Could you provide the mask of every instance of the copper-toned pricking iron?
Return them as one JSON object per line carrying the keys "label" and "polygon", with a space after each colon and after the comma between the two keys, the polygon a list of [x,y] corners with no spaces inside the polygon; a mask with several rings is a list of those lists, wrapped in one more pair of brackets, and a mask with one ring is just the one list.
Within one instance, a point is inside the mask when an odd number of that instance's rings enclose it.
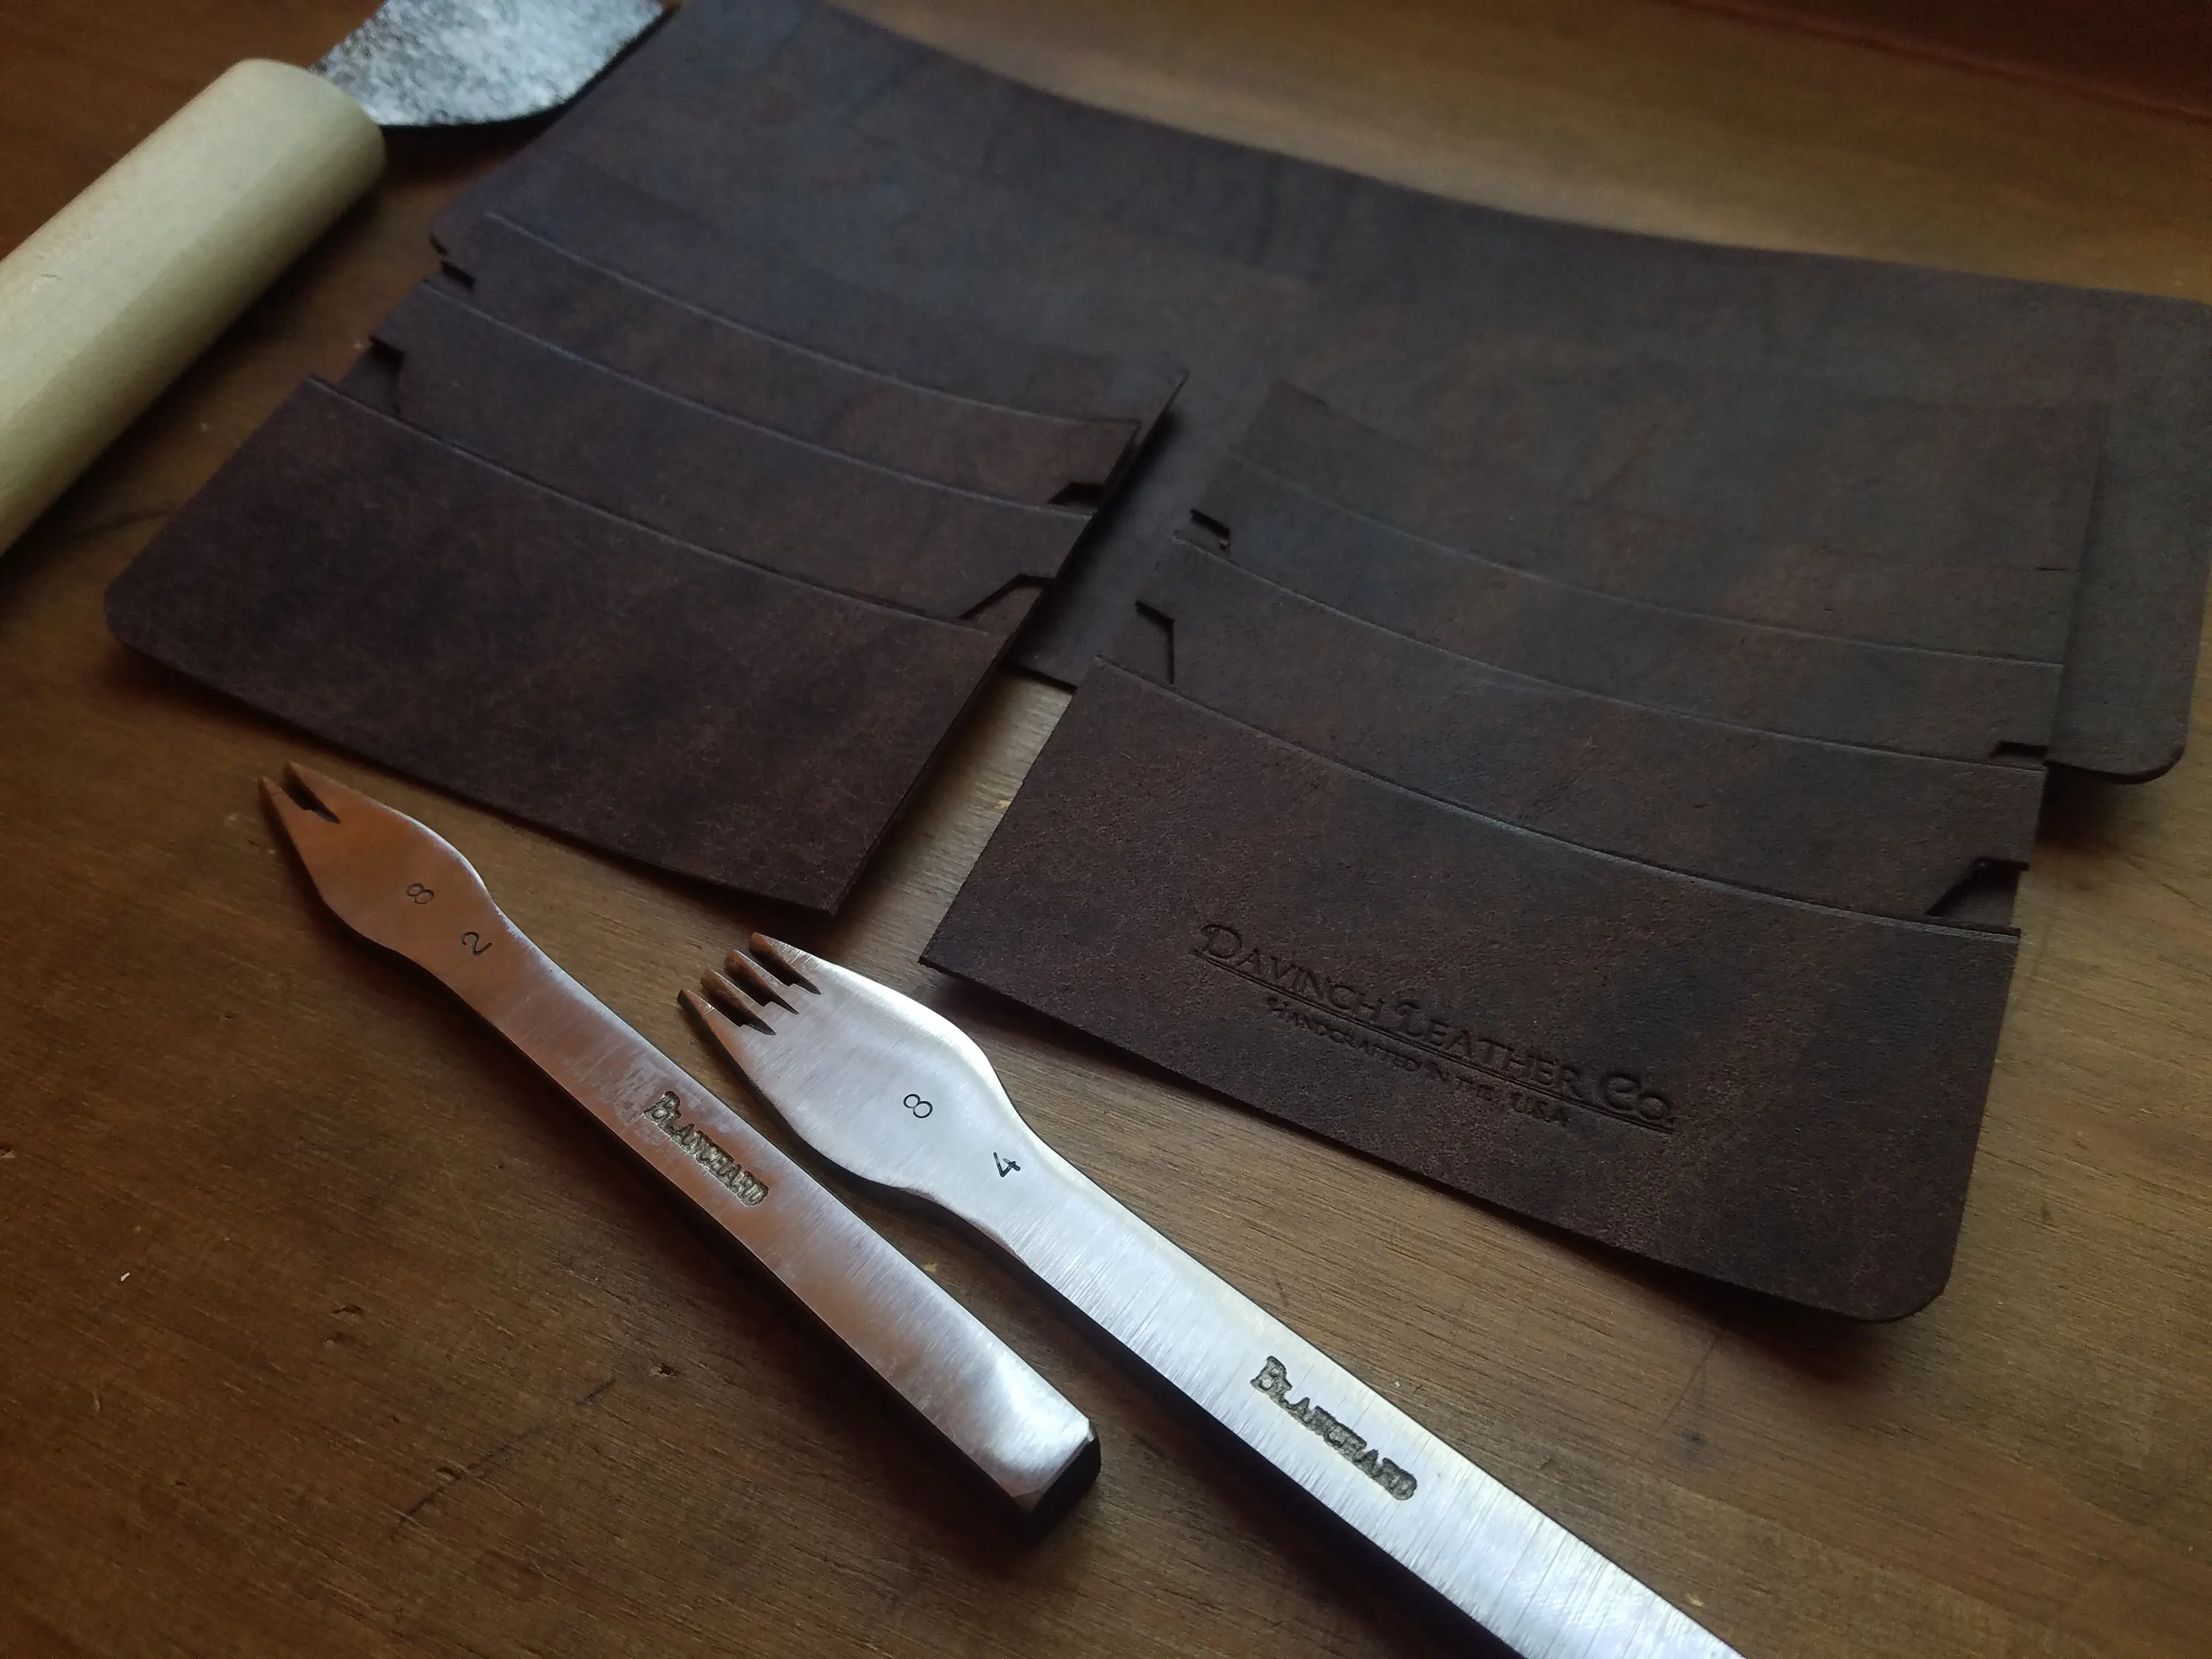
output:
{"label": "copper-toned pricking iron", "polygon": [[989,1330],[715,1097],[651,1046],[538,950],[494,904],[476,872],[454,848],[423,825],[325,775],[295,765],[286,769],[289,789],[263,779],[263,793],[326,904],[356,932],[424,967],[502,1033],[524,1054],[779,1279],[826,1326],[981,1471],[1035,1525],[1048,1522],[1086,1488],[1097,1467],[1097,1444],[1087,1420]]}
{"label": "copper-toned pricking iron", "polygon": [[846,969],[756,934],[750,958],[737,952],[702,981],[714,1002],[686,990],[682,998],[768,1103],[823,1156],[858,1176],[943,1206],[1004,1249],[1253,1450],[1526,1659],[1734,1659],[1733,1651],[1640,1583],[1518,1497],[1137,1218],[1042,1142],[1017,1113],[978,1046],[936,1012]]}

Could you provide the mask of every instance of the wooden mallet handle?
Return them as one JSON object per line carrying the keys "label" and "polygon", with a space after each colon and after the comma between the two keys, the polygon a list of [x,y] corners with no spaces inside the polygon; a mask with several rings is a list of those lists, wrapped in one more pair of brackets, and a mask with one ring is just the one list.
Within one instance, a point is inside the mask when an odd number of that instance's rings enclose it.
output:
{"label": "wooden mallet handle", "polygon": [[305,70],[252,59],[234,65],[0,262],[0,550],[4,550],[39,514],[289,264],[377,179],[385,152],[380,131],[350,97]]}

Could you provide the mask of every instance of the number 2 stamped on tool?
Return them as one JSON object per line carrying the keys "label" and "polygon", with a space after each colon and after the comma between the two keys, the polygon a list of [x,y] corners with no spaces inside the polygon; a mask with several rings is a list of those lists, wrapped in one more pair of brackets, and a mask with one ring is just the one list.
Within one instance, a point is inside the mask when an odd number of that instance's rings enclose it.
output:
{"label": "number 2 stamped on tool", "polygon": [[[482,956],[491,948],[491,941],[484,939],[479,930],[471,928],[459,934],[459,945],[472,957]],[[413,905],[421,906],[430,904],[436,896],[434,890],[420,881],[410,883],[402,891]]]}

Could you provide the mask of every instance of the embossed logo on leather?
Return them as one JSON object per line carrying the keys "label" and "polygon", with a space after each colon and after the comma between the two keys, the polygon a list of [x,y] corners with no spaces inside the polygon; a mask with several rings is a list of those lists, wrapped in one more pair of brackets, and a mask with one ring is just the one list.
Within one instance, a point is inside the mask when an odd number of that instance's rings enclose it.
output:
{"label": "embossed logo on leather", "polygon": [[768,1195],[769,1188],[695,1123],[682,1121],[679,1098],[672,1091],[661,1093],[644,1115],[669,1134],[670,1138],[741,1203],[750,1207],[760,1204]]}
{"label": "embossed logo on leather", "polygon": [[1676,1104],[1629,1071],[1594,1068],[1566,1062],[1534,1048],[1482,1033],[1468,1023],[1429,1012],[1417,995],[1374,993],[1359,983],[1334,976],[1285,951],[1248,943],[1238,927],[1212,921],[1201,926],[1192,953],[1216,968],[1246,980],[1267,992],[1267,1010],[1288,1027],[1305,1031],[1407,1072],[1424,1073],[1482,1100],[1540,1121],[1565,1123],[1574,1108],[1660,1133],[1671,1133],[1678,1125]]}
{"label": "embossed logo on leather", "polygon": [[1419,1484],[1415,1477],[1369,1445],[1364,1439],[1306,1397],[1292,1402],[1287,1397],[1291,1384],[1285,1364],[1274,1356],[1267,1356],[1260,1374],[1252,1379],[1251,1386],[1273,1399],[1279,1407],[1310,1430],[1393,1497],[1402,1501],[1413,1496]]}

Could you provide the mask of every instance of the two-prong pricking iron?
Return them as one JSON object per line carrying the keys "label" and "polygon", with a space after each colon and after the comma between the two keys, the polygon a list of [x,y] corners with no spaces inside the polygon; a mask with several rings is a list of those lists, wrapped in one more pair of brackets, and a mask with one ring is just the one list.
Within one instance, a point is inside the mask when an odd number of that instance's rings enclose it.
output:
{"label": "two-prong pricking iron", "polygon": [[783,1283],[811,1313],[957,1449],[1036,1525],[1046,1522],[1086,1488],[1097,1469],[1097,1443],[1086,1419],[984,1326],[736,1114],[648,1043],[538,950],[494,904],[476,872],[453,848],[421,823],[316,772],[292,765],[285,788],[264,778],[263,793],[326,904],[355,931],[423,967],[501,1032],[523,1054]]}
{"label": "two-prong pricking iron", "polygon": [[981,1049],[958,1029],[929,1008],[849,970],[757,935],[753,959],[737,952],[684,1000],[771,1107],[822,1154],[857,1177],[936,1203],[1003,1248],[1236,1437],[1526,1659],[1727,1659],[1733,1650],[1472,1463],[1138,1218],[1043,1143],[1017,1113]]}

